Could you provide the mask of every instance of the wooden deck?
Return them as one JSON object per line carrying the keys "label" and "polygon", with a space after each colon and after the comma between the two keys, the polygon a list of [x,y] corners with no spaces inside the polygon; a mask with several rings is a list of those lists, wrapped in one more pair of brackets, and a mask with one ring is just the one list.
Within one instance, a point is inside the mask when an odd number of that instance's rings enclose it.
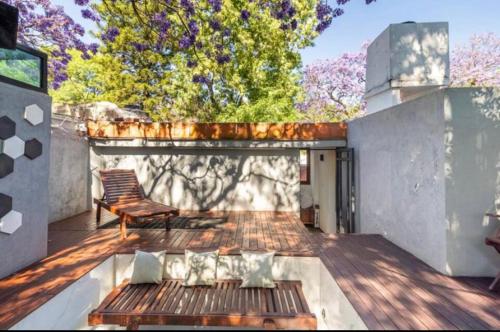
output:
{"label": "wooden deck", "polygon": [[240,249],[261,250],[276,250],[279,255],[310,256],[319,256],[369,329],[474,329],[500,329],[500,292],[487,292],[488,278],[450,278],[440,274],[410,254],[378,235],[353,235],[329,236],[306,229],[294,214],[258,212],[204,213],[184,212],[173,223],[173,229],[167,233],[161,223],[157,226],[153,224],[144,229],[129,228],[129,238],[125,241],[119,241],[119,232],[113,221],[114,217],[108,214],[103,215],[102,223],[108,225],[96,230],[94,213],[87,213],[50,225],[49,236],[49,257],[11,276],[0,281],[0,329],[7,329],[92,269],[114,253],[132,253],[135,249],[152,250],[164,249],[171,253],[179,253],[187,249],[199,249],[220,248],[222,254],[238,254]]}

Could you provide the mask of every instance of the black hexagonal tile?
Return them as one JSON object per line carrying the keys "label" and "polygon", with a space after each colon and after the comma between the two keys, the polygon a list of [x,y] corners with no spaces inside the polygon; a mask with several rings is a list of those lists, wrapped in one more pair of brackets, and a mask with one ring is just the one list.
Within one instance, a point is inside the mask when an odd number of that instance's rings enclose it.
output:
{"label": "black hexagonal tile", "polygon": [[0,178],[2,178],[10,174],[14,171],[14,160],[10,157],[5,154],[0,154]]}
{"label": "black hexagonal tile", "polygon": [[0,139],[4,140],[9,138],[15,135],[16,125],[16,123],[8,117],[6,116],[2,116],[4,117],[0,117]]}
{"label": "black hexagonal tile", "polygon": [[40,142],[36,139],[32,139],[25,142],[25,156],[32,160],[38,157],[42,154],[43,148],[42,143]]}
{"label": "black hexagonal tile", "polygon": [[12,199],[10,196],[3,194],[0,193],[0,218],[1,218],[6,215],[6,214],[12,210]]}

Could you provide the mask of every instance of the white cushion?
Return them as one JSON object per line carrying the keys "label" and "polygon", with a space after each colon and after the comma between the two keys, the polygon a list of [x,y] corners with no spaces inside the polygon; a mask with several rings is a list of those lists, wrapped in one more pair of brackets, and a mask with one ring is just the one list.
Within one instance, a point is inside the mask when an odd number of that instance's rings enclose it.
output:
{"label": "white cushion", "polygon": [[137,284],[154,283],[159,284],[162,282],[164,269],[165,257],[165,251],[156,252],[150,253],[137,250],[135,253],[133,264],[133,270],[131,279],[129,284]]}
{"label": "white cushion", "polygon": [[243,261],[243,275],[241,288],[275,288],[275,285],[272,273],[272,269],[275,252],[262,253],[248,252],[242,251],[241,253]]}
{"label": "white cushion", "polygon": [[185,269],[186,271],[184,281],[184,286],[210,286],[214,285],[217,278],[216,274],[219,255],[219,251],[218,250],[210,252],[197,253],[186,249],[185,254]]}

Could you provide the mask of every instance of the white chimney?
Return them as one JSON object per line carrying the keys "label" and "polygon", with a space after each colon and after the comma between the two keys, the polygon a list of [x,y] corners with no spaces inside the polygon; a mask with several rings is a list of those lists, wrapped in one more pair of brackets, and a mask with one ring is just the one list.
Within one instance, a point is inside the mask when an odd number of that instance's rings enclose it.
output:
{"label": "white chimney", "polygon": [[428,23],[419,23],[410,22],[399,24],[392,24],[373,41],[368,48],[367,59],[366,89],[367,113],[373,113],[414,98],[433,90],[449,84],[449,52],[448,23],[444,22]]}

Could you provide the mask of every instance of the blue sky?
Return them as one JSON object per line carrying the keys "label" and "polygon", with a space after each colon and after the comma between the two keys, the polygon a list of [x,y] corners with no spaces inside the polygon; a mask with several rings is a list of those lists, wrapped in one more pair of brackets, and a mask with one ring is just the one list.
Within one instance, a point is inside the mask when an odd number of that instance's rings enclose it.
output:
{"label": "blue sky", "polygon": [[[302,51],[304,66],[316,60],[337,56],[345,52],[356,52],[365,40],[372,40],[390,24],[408,21],[424,22],[439,21],[447,21],[450,25],[450,42],[452,49],[455,44],[465,42],[472,34],[477,33],[493,32],[500,35],[500,0],[379,0],[367,6],[364,0],[352,0],[345,8],[346,14],[334,20],[332,26],[316,40],[314,46]],[[80,9],[74,5],[74,0],[52,0],[57,4],[65,6],[66,10],[76,21],[80,21],[87,29],[92,28],[91,22],[82,19],[80,15]],[[336,0],[328,0],[332,5]]]}

